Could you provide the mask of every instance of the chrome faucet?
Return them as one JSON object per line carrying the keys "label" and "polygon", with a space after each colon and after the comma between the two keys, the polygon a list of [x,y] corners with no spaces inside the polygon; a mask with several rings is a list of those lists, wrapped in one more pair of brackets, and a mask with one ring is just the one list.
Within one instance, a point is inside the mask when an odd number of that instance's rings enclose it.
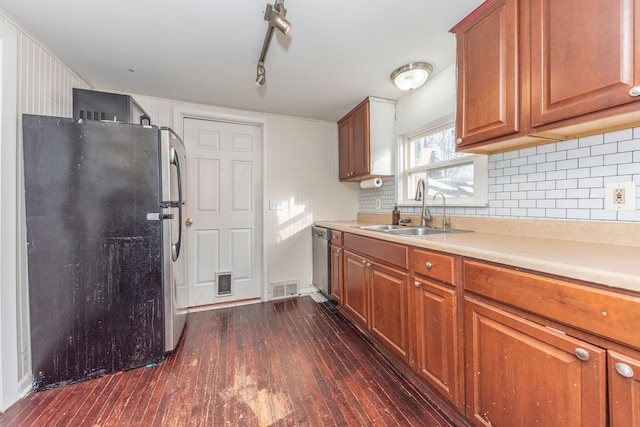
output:
{"label": "chrome faucet", "polygon": [[421,227],[427,227],[427,222],[431,220],[432,218],[431,214],[429,210],[425,205],[426,197],[426,184],[423,179],[419,179],[416,188],[415,201],[422,201],[421,214]]}
{"label": "chrome faucet", "polygon": [[447,230],[450,225],[450,221],[447,220],[446,211],[446,200],[445,196],[442,192],[438,192],[434,195],[433,200],[435,200],[438,195],[442,196],[443,204],[443,215],[442,226],[442,230]]}

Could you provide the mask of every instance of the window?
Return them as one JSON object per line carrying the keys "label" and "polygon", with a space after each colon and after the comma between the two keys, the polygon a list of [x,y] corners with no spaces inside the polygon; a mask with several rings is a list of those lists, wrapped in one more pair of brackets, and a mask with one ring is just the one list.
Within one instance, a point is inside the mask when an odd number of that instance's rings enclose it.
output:
{"label": "window", "polygon": [[435,194],[439,192],[443,193],[447,199],[447,204],[457,206],[486,206],[488,185],[487,156],[456,152],[454,120],[452,116],[447,116],[418,133],[405,136],[401,144],[400,151],[402,178],[399,184],[399,203],[407,205],[416,204],[415,197],[417,184],[421,178],[427,183],[427,196],[426,203],[430,205]]}

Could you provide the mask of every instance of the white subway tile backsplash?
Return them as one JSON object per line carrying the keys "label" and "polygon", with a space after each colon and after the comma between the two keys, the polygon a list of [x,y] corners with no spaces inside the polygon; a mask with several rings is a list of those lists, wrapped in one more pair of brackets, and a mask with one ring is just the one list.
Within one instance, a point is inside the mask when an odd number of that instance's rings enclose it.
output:
{"label": "white subway tile backsplash", "polygon": [[590,146],[594,145],[603,144],[604,142],[604,135],[602,134],[595,134],[597,135],[593,135],[585,137],[579,138],[579,146],[582,147]]}
{"label": "white subway tile backsplash", "polygon": [[[640,209],[640,127],[612,132],[490,155],[488,159],[489,170],[488,207],[452,207],[447,209],[454,215],[584,220],[629,221],[640,222],[640,210],[628,211],[614,211],[604,210],[604,183],[636,181],[637,205]],[[395,178],[384,178],[381,189],[360,190],[360,210],[364,212],[391,212],[396,199]],[[419,206],[401,206],[401,213],[419,214]],[[375,210],[375,201],[378,197],[382,201],[382,209]],[[435,215],[441,214],[439,207],[430,208]]]}

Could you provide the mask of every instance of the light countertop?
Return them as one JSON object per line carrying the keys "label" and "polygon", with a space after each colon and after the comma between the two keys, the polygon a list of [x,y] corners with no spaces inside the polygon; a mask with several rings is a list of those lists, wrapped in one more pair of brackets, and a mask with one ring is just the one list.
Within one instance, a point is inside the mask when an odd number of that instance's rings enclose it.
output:
{"label": "light countertop", "polygon": [[510,235],[475,231],[470,233],[446,234],[414,237],[394,235],[383,232],[359,229],[354,227],[371,224],[365,222],[353,221],[317,221],[316,225],[341,231],[453,254],[506,265],[589,282],[610,287],[640,292],[640,247],[600,243],[595,243],[573,240]]}

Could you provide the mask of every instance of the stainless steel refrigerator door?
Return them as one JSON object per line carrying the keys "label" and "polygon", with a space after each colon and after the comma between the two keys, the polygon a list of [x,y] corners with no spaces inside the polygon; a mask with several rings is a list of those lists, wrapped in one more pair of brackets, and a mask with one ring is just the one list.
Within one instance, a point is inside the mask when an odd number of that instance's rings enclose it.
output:
{"label": "stainless steel refrigerator door", "polygon": [[161,159],[161,193],[164,219],[163,230],[163,272],[165,335],[165,351],[169,352],[174,350],[178,343],[186,323],[188,297],[187,299],[186,266],[184,252],[186,246],[184,242],[184,223],[186,208],[185,196],[186,192],[186,151],[184,145],[178,136],[170,128],[161,128],[160,133]]}

